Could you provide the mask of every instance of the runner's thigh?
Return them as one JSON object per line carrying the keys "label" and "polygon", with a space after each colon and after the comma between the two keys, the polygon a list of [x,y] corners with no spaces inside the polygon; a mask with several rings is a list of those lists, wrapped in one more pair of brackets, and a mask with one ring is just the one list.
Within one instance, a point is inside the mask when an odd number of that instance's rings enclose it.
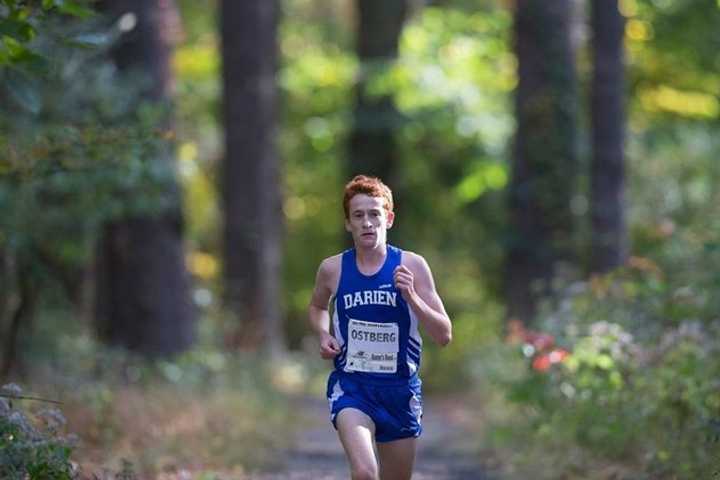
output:
{"label": "runner's thigh", "polygon": [[373,447],[373,441],[375,430],[375,425],[368,415],[357,409],[353,408],[343,408],[337,415],[336,423],[339,437],[350,463],[351,472],[355,475],[359,474],[371,476],[377,478],[378,466]]}
{"label": "runner's thigh", "polygon": [[380,462],[380,476],[381,480],[407,480],[411,479],[415,455],[417,438],[407,438],[398,440],[387,442],[378,443],[377,445]]}

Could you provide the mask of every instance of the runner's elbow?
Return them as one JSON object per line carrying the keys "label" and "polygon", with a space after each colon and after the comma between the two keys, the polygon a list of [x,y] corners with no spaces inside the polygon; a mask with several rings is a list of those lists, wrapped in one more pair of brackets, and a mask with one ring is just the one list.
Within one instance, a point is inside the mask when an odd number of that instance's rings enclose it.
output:
{"label": "runner's elbow", "polygon": [[313,303],[310,303],[308,307],[308,313],[311,315],[320,315],[328,311],[327,307],[317,305]]}
{"label": "runner's elbow", "polygon": [[452,334],[451,329],[449,329],[443,332],[435,338],[436,342],[442,347],[444,347],[448,345],[452,340]]}

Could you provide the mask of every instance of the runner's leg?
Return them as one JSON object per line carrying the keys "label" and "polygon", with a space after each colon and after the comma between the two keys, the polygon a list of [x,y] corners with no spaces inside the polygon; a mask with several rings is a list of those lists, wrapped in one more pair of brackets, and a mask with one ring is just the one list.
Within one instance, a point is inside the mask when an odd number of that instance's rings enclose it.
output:
{"label": "runner's leg", "polygon": [[350,463],[351,475],[352,480],[378,480],[378,466],[373,447],[373,441],[375,430],[375,425],[368,415],[355,408],[344,408],[337,415],[336,424],[339,437]]}
{"label": "runner's leg", "polygon": [[415,456],[417,438],[406,438],[387,442],[381,442],[377,444],[379,458],[380,460],[380,476],[381,480],[410,480],[412,473]]}

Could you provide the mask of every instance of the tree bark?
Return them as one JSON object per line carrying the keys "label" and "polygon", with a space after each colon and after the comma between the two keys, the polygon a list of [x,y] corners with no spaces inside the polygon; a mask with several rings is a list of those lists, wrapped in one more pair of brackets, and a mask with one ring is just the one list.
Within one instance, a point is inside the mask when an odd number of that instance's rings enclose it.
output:
{"label": "tree bark", "polygon": [[508,316],[529,323],[536,312],[537,302],[552,291],[551,284],[561,262],[575,263],[574,240],[574,224],[571,201],[575,192],[577,172],[577,82],[570,34],[571,12],[571,0],[517,0],[514,16],[514,45],[518,62],[518,84],[515,96],[515,107],[517,124],[509,189],[509,217],[510,231],[505,275]]}
{"label": "tree bark", "polygon": [[4,335],[6,317],[11,293],[10,266],[9,255],[4,248],[0,245],[0,337]]}
{"label": "tree bark", "polygon": [[17,369],[18,364],[20,360],[17,351],[18,344],[20,340],[20,330],[23,326],[27,328],[33,316],[37,302],[37,286],[33,284],[32,275],[25,269],[21,269],[18,273],[18,279],[17,284],[19,301],[17,305],[14,309],[10,319],[10,324],[4,337],[2,344],[3,350],[2,363],[0,366],[0,381],[4,382],[8,380],[12,372]]}
{"label": "tree bark", "polygon": [[[98,249],[96,301],[95,310],[98,334],[105,342],[151,356],[175,354],[189,348],[195,340],[195,312],[190,299],[190,279],[185,265],[182,238],[183,222],[179,186],[174,179],[170,187],[174,206],[156,215],[123,219],[105,225]],[[122,37],[120,43],[113,49],[112,56],[122,75],[140,77],[147,82],[143,94],[144,101],[164,106],[170,106],[173,81],[171,66],[172,45],[179,30],[179,15],[172,0],[105,0],[100,7],[117,18],[124,13],[133,13],[137,26]],[[165,151],[149,161],[164,163],[167,169],[174,172],[172,144],[168,142]],[[172,121],[169,117],[166,124],[160,126],[172,131]]]}
{"label": "tree bark", "polygon": [[374,79],[386,74],[398,57],[399,40],[408,12],[408,0],[356,0],[357,20],[356,50],[360,63],[360,68],[356,82],[352,130],[350,136],[348,173],[350,178],[358,174],[366,174],[379,177],[392,188],[398,179],[397,174],[398,153],[395,133],[402,121],[391,94],[373,95],[368,92],[368,87]]}
{"label": "tree bark", "polygon": [[283,315],[281,305],[282,234],[283,230],[281,167],[276,141],[277,133],[277,82],[276,78],[278,55],[277,33],[279,6],[277,0],[223,0],[221,10],[223,93],[223,117],[225,128],[225,156],[222,167],[221,185],[224,220],[224,301],[238,321],[229,340],[232,346],[247,349],[262,347],[278,352],[284,350]]}
{"label": "tree bark", "polygon": [[628,252],[628,242],[624,208],[624,186],[625,182],[624,151],[625,118],[624,105],[624,56],[623,51],[624,19],[618,8],[618,0],[591,0],[591,11],[593,67],[591,102],[592,133],[591,190],[591,244],[590,267],[593,273],[606,272],[625,263]]}

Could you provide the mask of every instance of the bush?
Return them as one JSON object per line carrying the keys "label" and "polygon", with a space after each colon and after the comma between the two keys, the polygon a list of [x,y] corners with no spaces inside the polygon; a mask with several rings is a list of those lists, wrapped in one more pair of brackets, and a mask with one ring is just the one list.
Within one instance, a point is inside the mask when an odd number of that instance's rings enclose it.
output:
{"label": "bush", "polygon": [[[526,366],[518,376],[518,369],[496,370],[493,377],[524,421],[495,426],[504,440],[524,445],[507,460],[519,468],[542,472],[543,478],[712,478],[720,467],[720,382],[720,322],[709,312],[693,308],[694,318],[677,318],[678,287],[652,269],[632,267],[585,283],[573,285],[555,308],[544,315],[541,323],[548,337],[571,353],[560,361],[539,367],[538,354],[528,342],[523,345]],[[683,300],[699,306],[694,297],[705,298],[711,293],[698,284],[693,290],[683,289]],[[516,347],[505,351],[509,364],[523,358]]]}
{"label": "bush", "polygon": [[76,478],[76,473],[70,460],[70,455],[73,449],[74,439],[70,436],[63,436],[61,432],[65,424],[65,419],[58,409],[45,409],[32,416],[15,407],[12,399],[21,395],[21,388],[11,384],[3,387],[1,394],[6,398],[0,398],[0,478],[11,480],[70,480]]}

